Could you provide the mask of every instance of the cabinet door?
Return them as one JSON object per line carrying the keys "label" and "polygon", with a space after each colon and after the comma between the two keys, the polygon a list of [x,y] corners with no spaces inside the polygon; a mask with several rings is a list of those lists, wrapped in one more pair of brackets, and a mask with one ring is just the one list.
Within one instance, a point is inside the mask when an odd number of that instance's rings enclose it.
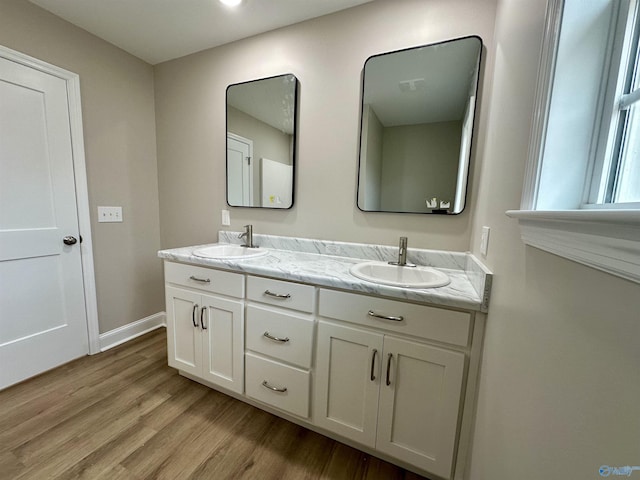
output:
{"label": "cabinet door", "polygon": [[243,393],[244,388],[244,325],[243,302],[213,296],[203,295],[202,300],[203,311],[201,320],[203,333],[203,363],[201,376],[203,379],[238,393]]}
{"label": "cabinet door", "polygon": [[465,358],[464,354],[387,336],[384,340],[384,377],[381,382],[376,449],[444,478],[450,478],[454,453]]}
{"label": "cabinet door", "polygon": [[166,286],[167,332],[168,354],[168,362],[170,366],[191,374],[199,375],[201,369],[202,343],[202,335],[200,331],[199,320],[201,295],[190,291]]}
{"label": "cabinet door", "polygon": [[373,447],[375,443],[382,352],[383,336],[358,329],[322,322],[318,325],[317,342],[317,365],[314,407],[314,422],[319,426],[365,445]]}

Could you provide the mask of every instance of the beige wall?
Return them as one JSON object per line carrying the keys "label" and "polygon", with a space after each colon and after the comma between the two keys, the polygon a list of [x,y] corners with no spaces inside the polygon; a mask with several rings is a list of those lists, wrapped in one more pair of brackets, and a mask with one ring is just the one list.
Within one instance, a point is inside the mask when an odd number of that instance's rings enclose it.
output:
{"label": "beige wall", "polygon": [[505,210],[519,208],[527,152],[544,15],[544,1],[501,0],[495,38],[495,71],[487,130],[496,133],[489,136],[482,154],[484,158],[471,245],[479,255],[480,227],[485,224],[492,228],[487,263],[495,275],[486,334],[470,479],[476,480],[597,479],[599,465],[622,466],[640,464],[640,285],[632,283],[524,245],[516,221],[505,216]]}
{"label": "beige wall", "polygon": [[[89,197],[91,213],[100,333],[104,332],[164,310],[161,264],[155,256],[159,246],[159,223],[152,67],[144,62],[33,5],[25,0],[1,0],[0,5],[0,44],[79,74],[80,78]],[[120,224],[96,224],[98,205],[122,205],[124,222]]]}
{"label": "beige wall", "polygon": [[226,208],[224,175],[225,89],[230,84],[291,72],[300,80],[300,125],[295,205],[291,210],[279,211],[231,208],[231,230],[239,230],[247,223],[253,224],[255,232],[260,233],[388,244],[396,244],[399,235],[408,235],[412,246],[468,250],[472,208],[453,218],[360,212],[356,206],[356,180],[360,107],[361,72],[365,61],[370,55],[477,33],[490,45],[494,26],[495,4],[494,0],[397,0],[376,2],[158,65],[155,69],[156,112],[162,247],[172,247],[215,241],[220,228],[220,210]]}

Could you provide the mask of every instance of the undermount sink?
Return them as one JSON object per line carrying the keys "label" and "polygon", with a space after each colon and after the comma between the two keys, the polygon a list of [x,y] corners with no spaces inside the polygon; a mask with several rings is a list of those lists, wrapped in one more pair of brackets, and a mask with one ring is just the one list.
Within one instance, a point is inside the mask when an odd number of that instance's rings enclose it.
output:
{"label": "undermount sink", "polygon": [[435,269],[428,267],[417,266],[413,267],[392,265],[388,263],[376,261],[358,263],[350,268],[350,273],[356,277],[370,282],[385,285],[407,288],[432,288],[444,286],[450,284],[450,278],[444,273]]}
{"label": "undermount sink", "polygon": [[238,245],[230,244],[217,244],[200,248],[193,250],[193,255],[204,258],[221,259],[248,259],[262,256],[267,254],[268,252],[259,248],[250,248]]}

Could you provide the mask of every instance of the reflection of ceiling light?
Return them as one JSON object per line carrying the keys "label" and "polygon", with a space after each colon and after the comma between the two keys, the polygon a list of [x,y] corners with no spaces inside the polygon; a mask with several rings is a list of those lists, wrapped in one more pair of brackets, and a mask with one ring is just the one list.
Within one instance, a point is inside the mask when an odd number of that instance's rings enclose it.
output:
{"label": "reflection of ceiling light", "polygon": [[231,7],[239,5],[242,1],[243,0],[219,0],[221,3],[227,6],[231,6]]}
{"label": "reflection of ceiling light", "polygon": [[399,87],[402,92],[413,92],[419,90],[423,90],[426,86],[426,82],[424,78],[415,79],[403,81],[399,81]]}

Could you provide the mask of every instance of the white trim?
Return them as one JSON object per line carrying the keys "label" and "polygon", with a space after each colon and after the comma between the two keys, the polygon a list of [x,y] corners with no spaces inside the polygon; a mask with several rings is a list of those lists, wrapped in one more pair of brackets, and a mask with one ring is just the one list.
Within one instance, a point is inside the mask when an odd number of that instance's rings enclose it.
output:
{"label": "white trim", "polygon": [[571,210],[569,211],[508,211],[506,215],[519,220],[522,239],[526,244],[640,284],[640,218],[640,210]]}
{"label": "white trim", "polygon": [[159,312],[157,313],[104,333],[99,335],[100,353],[154,330],[162,327],[166,327],[166,312]]}
{"label": "white trim", "polygon": [[[630,51],[630,39],[626,38],[633,33],[633,22],[629,15],[633,0],[626,0],[614,4],[615,11],[612,17],[608,41],[610,45],[607,62],[600,85],[600,106],[592,139],[592,155],[589,161],[588,173],[585,179],[585,186],[583,196],[583,203],[587,205],[605,205],[611,168],[616,156],[615,152],[618,146],[617,138],[620,130],[620,98],[625,89],[626,75],[621,73],[623,63],[628,63],[624,59],[629,57]],[[613,208],[621,208],[619,205]]]}
{"label": "white trim", "polygon": [[88,190],[87,185],[82,116],[80,94],[79,76],[74,73],[0,45],[0,57],[65,80],[67,88],[75,183],[79,230],[83,240],[81,246],[82,269],[88,337],[89,353],[94,354],[99,352],[99,329],[94,267]]}
{"label": "white trim", "polygon": [[521,203],[521,210],[527,210],[535,208],[537,197],[544,148],[552,90],[552,80],[554,75],[557,52],[557,44],[560,33],[564,0],[549,0],[547,5],[546,20],[543,38],[534,105],[535,109],[531,128],[530,143],[527,162],[525,168],[525,178]]}
{"label": "white trim", "polygon": [[70,117],[70,124],[74,164],[74,174],[76,189],[76,197],[78,212],[79,231],[82,236],[81,253],[85,294],[85,301],[87,316],[87,324],[89,340],[89,353],[94,354],[99,352],[99,330],[97,300],[93,256],[91,222],[85,158],[79,76],[75,75],[67,82]]}
{"label": "white trim", "polygon": [[630,92],[632,93],[622,95],[619,102],[619,110],[626,110],[630,108],[634,104],[640,101],[640,88]]}

